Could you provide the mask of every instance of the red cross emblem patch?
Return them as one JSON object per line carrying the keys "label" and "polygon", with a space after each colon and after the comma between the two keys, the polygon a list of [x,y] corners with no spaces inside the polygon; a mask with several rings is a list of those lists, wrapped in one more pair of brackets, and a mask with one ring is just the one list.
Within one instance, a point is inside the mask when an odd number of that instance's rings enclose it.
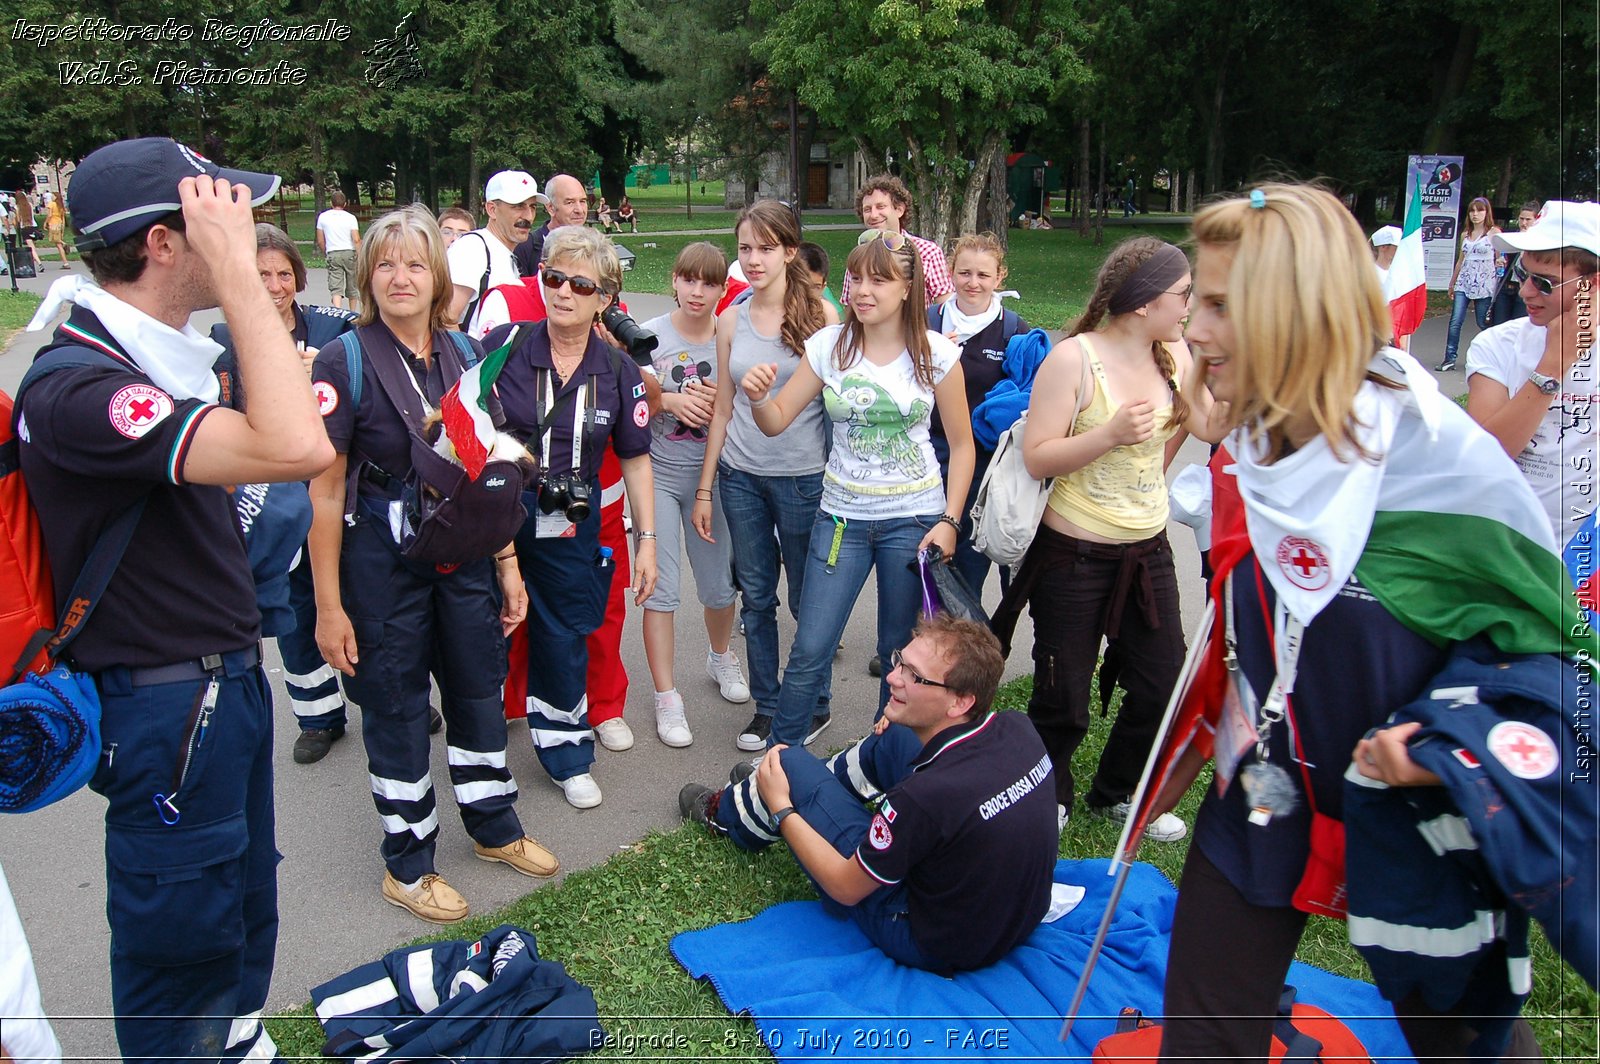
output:
{"label": "red cross emblem patch", "polygon": [[315,381],[312,389],[318,402],[319,413],[325,418],[336,410],[339,404],[339,398],[336,388],[331,384],[325,381]]}
{"label": "red cross emblem patch", "polygon": [[122,388],[113,395],[108,406],[109,420],[116,431],[130,439],[139,439],[171,414],[174,409],[173,401],[168,394],[153,386],[145,384],[134,384]]}
{"label": "red cross emblem patch", "polygon": [[1276,554],[1276,560],[1283,572],[1294,585],[1304,590],[1315,591],[1326,587],[1331,577],[1327,556],[1323,548],[1314,541],[1301,537],[1289,536],[1280,541]]}
{"label": "red cross emblem patch", "polygon": [[1491,729],[1487,737],[1488,750],[1509,772],[1521,779],[1532,780],[1542,779],[1555,771],[1559,765],[1559,753],[1553,741],[1539,728],[1519,721],[1502,721]]}
{"label": "red cross emblem patch", "polygon": [[869,829],[869,841],[873,848],[881,851],[886,849],[892,844],[893,838],[888,822],[879,814],[874,816]]}

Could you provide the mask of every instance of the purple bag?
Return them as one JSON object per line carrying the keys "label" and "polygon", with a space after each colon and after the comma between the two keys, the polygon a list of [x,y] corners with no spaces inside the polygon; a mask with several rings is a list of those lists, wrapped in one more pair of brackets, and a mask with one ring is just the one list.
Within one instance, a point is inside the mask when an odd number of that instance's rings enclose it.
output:
{"label": "purple bag", "polygon": [[919,552],[916,564],[919,572],[922,594],[922,616],[930,618],[941,611],[957,618],[976,621],[987,626],[990,621],[982,606],[981,601],[952,566],[945,564],[942,550],[935,545]]}

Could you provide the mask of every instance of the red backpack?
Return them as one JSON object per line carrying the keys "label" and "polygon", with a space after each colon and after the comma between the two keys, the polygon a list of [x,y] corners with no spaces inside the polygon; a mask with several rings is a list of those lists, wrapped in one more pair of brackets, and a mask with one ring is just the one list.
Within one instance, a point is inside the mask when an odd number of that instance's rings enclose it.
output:
{"label": "red backpack", "polygon": [[20,471],[18,442],[13,433],[13,399],[0,391],[0,668],[8,671],[35,671],[45,663],[42,644],[36,647],[26,661],[20,660],[37,632],[54,628],[55,618],[53,583],[40,527]]}
{"label": "red backpack", "polygon": [[[1372,1064],[1371,1056],[1357,1037],[1343,1022],[1317,1007],[1297,1002],[1295,988],[1287,985],[1280,1000],[1277,1021],[1268,1058],[1272,1064],[1289,1061],[1299,1064]],[[1120,1062],[1124,1064],[1154,1063],[1160,1056],[1162,1029],[1159,1021],[1146,1018],[1136,1009],[1124,1008],[1118,1020],[1116,1032],[1102,1039],[1093,1049],[1092,1060],[1096,1062]]]}

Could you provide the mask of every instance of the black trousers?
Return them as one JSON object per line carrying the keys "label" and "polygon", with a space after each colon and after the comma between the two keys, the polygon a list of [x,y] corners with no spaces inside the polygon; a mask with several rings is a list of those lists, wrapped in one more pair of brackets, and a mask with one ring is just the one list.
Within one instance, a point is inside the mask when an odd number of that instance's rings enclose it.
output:
{"label": "black trousers", "polygon": [[[1279,998],[1308,915],[1290,907],[1263,907],[1250,904],[1195,845],[1191,845],[1184,867],[1174,919],[1167,970],[1161,1060],[1192,1060],[1267,1061]],[[1429,1062],[1464,1060],[1480,1033],[1466,1018],[1429,1009],[1417,996],[1394,1004],[1400,1027],[1417,1059]],[[1509,1045],[1499,1060],[1544,1060],[1526,1019],[1518,1018],[1512,1026]]]}
{"label": "black trousers", "polygon": [[1120,662],[1119,682],[1126,692],[1085,801],[1099,808],[1127,800],[1135,790],[1166,705],[1181,670],[1185,653],[1174,564],[1165,533],[1133,544],[1113,545],[1085,542],[1041,526],[1016,581],[1026,585],[1034,629],[1034,686],[1027,711],[1056,768],[1057,802],[1072,810],[1075,783],[1070,761],[1090,728],[1090,692],[1103,637],[1113,642]]}

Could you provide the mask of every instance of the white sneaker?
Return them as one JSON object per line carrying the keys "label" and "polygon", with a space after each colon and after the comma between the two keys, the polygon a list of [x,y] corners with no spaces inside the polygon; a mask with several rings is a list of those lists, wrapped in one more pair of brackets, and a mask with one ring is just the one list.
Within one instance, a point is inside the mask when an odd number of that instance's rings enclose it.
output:
{"label": "white sneaker", "polygon": [[655,706],[656,726],[658,737],[662,743],[670,747],[680,748],[692,745],[693,739],[686,717],[684,705],[681,697],[674,692],[665,696],[657,694]]}
{"label": "white sneaker", "polygon": [[582,809],[592,808],[601,804],[602,798],[600,788],[590,773],[585,773],[557,782],[563,791],[566,801],[575,808]]}
{"label": "white sneaker", "polygon": [[[1144,838],[1158,842],[1176,842],[1186,837],[1188,830],[1187,825],[1179,818],[1170,812],[1164,813],[1147,823],[1143,833]],[[1094,812],[1120,823],[1125,823],[1131,812],[1131,801],[1124,801]]]}
{"label": "white sneaker", "polygon": [[615,752],[625,751],[633,747],[635,739],[631,729],[621,716],[601,722],[593,727],[602,746],[608,750]]}
{"label": "white sneaker", "polygon": [[731,649],[720,656],[709,651],[706,666],[708,675],[719,685],[721,697],[731,703],[740,704],[749,701],[751,694],[749,687],[743,675],[738,659]]}

